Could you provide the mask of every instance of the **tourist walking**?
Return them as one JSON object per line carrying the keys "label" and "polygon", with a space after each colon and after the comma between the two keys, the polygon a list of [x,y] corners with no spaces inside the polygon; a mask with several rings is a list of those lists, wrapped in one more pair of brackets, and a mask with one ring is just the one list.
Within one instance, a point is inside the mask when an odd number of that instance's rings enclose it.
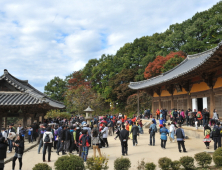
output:
{"label": "tourist walking", "polygon": [[155,146],[155,133],[157,132],[157,128],[155,123],[153,122],[155,121],[152,121],[152,125],[151,123],[149,130],[150,136],[150,143],[147,145],[153,146],[151,145]]}
{"label": "tourist walking", "polygon": [[125,125],[122,125],[122,130],[120,132],[120,138],[122,150],[122,154],[123,156],[128,155],[128,145],[129,133],[130,132],[125,129]]}
{"label": "tourist walking", "polygon": [[177,131],[176,129],[176,134],[178,146],[179,152],[181,152],[182,150],[181,149],[181,145],[183,150],[183,152],[187,152],[184,144],[185,137],[185,133],[183,129],[181,128],[181,124],[179,124],[178,127]]}
{"label": "tourist walking", "polygon": [[0,137],[0,170],[3,170],[4,168],[4,160],[6,157],[7,147],[8,145],[6,141],[5,137]]}
{"label": "tourist walking", "polygon": [[204,138],[203,142],[205,143],[207,149],[209,149],[209,145],[211,141],[210,137],[211,129],[208,125],[207,123],[204,127]]}
{"label": "tourist walking", "polygon": [[214,126],[212,133],[212,135],[214,143],[214,150],[215,150],[220,147],[221,147],[221,140],[220,129],[221,131],[220,125],[220,121],[219,123],[218,121],[216,126]]}
{"label": "tourist walking", "polygon": [[32,142],[33,144],[33,128],[29,127],[28,132],[28,140],[30,144]]}
{"label": "tourist walking", "polygon": [[13,145],[15,148],[15,154],[13,158],[12,165],[12,170],[15,170],[15,163],[18,158],[19,162],[19,170],[21,170],[22,166],[22,158],[24,150],[24,140],[22,136],[20,134],[15,141],[14,143],[13,141]]}
{"label": "tourist walking", "polygon": [[7,136],[8,134],[7,138],[9,146],[8,154],[9,153],[11,153],[12,152],[13,140],[16,135],[15,133],[15,129],[13,127],[12,129],[12,124],[10,124],[8,129],[7,132]]}
{"label": "tourist walking", "polygon": [[156,112],[157,120],[158,120],[160,116],[160,112],[158,108]]}
{"label": "tourist walking", "polygon": [[92,132],[92,143],[94,155],[95,158],[96,156],[96,149],[98,152],[100,157],[102,157],[102,156],[99,145],[100,143],[99,134],[97,129],[95,127]]}
{"label": "tourist walking", "polygon": [[167,129],[165,124],[162,125],[164,126],[160,129],[161,139],[161,148],[166,149],[167,136],[169,133],[168,129]]}
{"label": "tourist walking", "polygon": [[108,126],[107,128],[105,123],[103,123],[103,130],[101,132],[103,135],[103,140],[106,145],[107,145],[107,149],[109,147],[108,140],[107,141],[108,133]]}
{"label": "tourist walking", "polygon": [[43,150],[44,150],[43,137],[44,131],[45,133],[45,129],[44,125],[40,125],[40,127],[38,131],[39,135],[39,141],[38,154],[40,154],[41,147],[43,146]]}
{"label": "tourist walking", "polygon": [[214,108],[212,120],[211,122],[214,122],[214,124],[217,124],[218,120],[217,110],[215,109]]}
{"label": "tourist walking", "polygon": [[[114,139],[116,140],[119,136],[119,134],[121,130],[121,125],[119,124],[117,124],[116,131],[115,131],[117,135]],[[130,129],[130,128],[129,127],[129,129]]]}
{"label": "tourist walking", "polygon": [[48,162],[51,162],[50,158],[51,156],[51,151],[52,143],[53,135],[51,131],[51,129],[49,126],[46,130],[46,131],[43,136],[43,141],[44,145],[43,150],[43,162],[45,162],[46,149],[48,149]]}
{"label": "tourist walking", "polygon": [[58,156],[60,151],[61,152],[62,150],[62,155],[63,155],[67,154],[64,152],[64,143],[65,139],[66,125],[65,127],[63,124],[62,129],[60,132],[60,137],[59,135],[60,141],[60,146],[56,153],[57,153]]}
{"label": "tourist walking", "polygon": [[109,131],[109,136],[112,136],[113,126],[113,121],[110,119],[109,118],[107,126]]}
{"label": "tourist walking", "polygon": [[136,122],[132,123],[134,124],[132,127],[131,132],[133,136],[133,146],[137,145],[136,146],[138,145],[137,136],[139,133],[139,129],[137,125],[136,126]]}
{"label": "tourist walking", "polygon": [[175,129],[176,129],[174,124],[172,121],[170,126],[169,133],[170,131],[169,136],[170,142],[174,142]]}
{"label": "tourist walking", "polygon": [[82,133],[83,135],[81,137],[79,142],[82,147],[82,152],[81,156],[84,161],[85,162],[86,162],[88,154],[89,144],[89,138],[88,131],[87,130],[83,130]]}

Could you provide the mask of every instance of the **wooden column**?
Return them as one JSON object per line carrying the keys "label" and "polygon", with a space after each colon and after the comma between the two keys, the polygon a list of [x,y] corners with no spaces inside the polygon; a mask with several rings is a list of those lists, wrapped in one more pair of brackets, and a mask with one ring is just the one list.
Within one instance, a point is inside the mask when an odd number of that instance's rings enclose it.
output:
{"label": "wooden column", "polygon": [[4,119],[5,122],[4,123],[5,129],[7,129],[7,116],[5,116]]}
{"label": "wooden column", "polygon": [[155,113],[154,108],[154,100],[152,98],[152,105],[151,112],[154,116],[154,111]]}
{"label": "wooden column", "polygon": [[1,114],[0,116],[0,132],[2,128],[2,126],[3,118]]}
{"label": "wooden column", "polygon": [[169,109],[173,109],[174,107],[174,102],[173,98],[174,100],[173,95],[172,93],[170,100],[171,100],[171,108]]}
{"label": "wooden column", "polygon": [[140,108],[139,105],[139,89],[137,92],[137,114],[139,117],[139,112]]}
{"label": "wooden column", "polygon": [[159,109],[158,107],[159,111],[162,107],[161,104],[161,97],[159,97]]}
{"label": "wooden column", "polygon": [[[191,97],[189,91],[187,94],[187,108],[186,109],[190,108],[191,110],[192,108],[192,102]],[[184,107],[184,109],[185,109],[185,108]]]}
{"label": "wooden column", "polygon": [[213,89],[212,88],[209,90],[210,96],[210,117],[214,116],[213,115],[213,111],[215,108],[215,101]]}
{"label": "wooden column", "polygon": [[33,124],[34,120],[34,116],[31,116],[31,126]]}
{"label": "wooden column", "polygon": [[24,113],[23,118],[23,127],[25,128],[27,125],[27,115],[28,114]]}

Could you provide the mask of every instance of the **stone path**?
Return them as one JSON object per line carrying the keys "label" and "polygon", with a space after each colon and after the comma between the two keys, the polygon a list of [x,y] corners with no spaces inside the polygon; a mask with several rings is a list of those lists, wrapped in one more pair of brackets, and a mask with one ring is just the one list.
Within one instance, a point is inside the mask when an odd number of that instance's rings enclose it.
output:
{"label": "stone path", "polygon": [[[201,139],[193,138],[186,140],[185,145],[188,152],[186,153],[178,153],[177,143],[170,143],[168,139],[165,150],[160,147],[160,138],[159,134],[156,134],[156,146],[148,146],[149,140],[148,130],[145,128],[145,134],[141,135],[138,139],[138,146],[133,146],[130,139],[128,143],[129,147],[129,155],[127,156],[131,161],[132,165],[130,170],[136,170],[137,162],[143,159],[147,162],[153,162],[158,165],[158,158],[167,156],[173,160],[178,160],[182,156],[194,156],[195,153],[206,151],[205,146]],[[105,153],[109,158],[109,170],[114,170],[114,160],[119,157],[121,157],[121,146],[119,140],[114,140],[114,136],[108,136],[108,140],[110,147],[108,148],[102,148],[102,153]],[[37,151],[38,147],[37,146],[23,154],[23,166],[22,170],[31,170],[34,165],[42,162],[42,154],[38,154]],[[58,157],[54,150],[51,154],[51,161],[53,162],[47,163],[54,168],[54,163]],[[11,170],[12,161],[5,165],[5,170]],[[89,151],[89,156],[93,156],[93,151],[91,148]],[[213,141],[208,151],[213,151]],[[18,169],[18,160],[16,163],[16,170]]]}

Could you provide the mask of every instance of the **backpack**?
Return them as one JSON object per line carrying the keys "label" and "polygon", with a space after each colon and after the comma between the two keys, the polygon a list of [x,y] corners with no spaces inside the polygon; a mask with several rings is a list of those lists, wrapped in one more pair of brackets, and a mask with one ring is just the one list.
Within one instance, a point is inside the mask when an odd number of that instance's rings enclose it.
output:
{"label": "backpack", "polygon": [[213,131],[212,133],[213,137],[218,137],[220,135],[220,131],[218,127],[214,127],[213,130]]}
{"label": "backpack", "polygon": [[82,146],[86,146],[87,142],[87,135],[83,135],[81,139],[81,142]]}
{"label": "backpack", "polygon": [[44,142],[47,143],[51,142],[50,141],[49,133],[48,135],[47,133],[44,139]]}

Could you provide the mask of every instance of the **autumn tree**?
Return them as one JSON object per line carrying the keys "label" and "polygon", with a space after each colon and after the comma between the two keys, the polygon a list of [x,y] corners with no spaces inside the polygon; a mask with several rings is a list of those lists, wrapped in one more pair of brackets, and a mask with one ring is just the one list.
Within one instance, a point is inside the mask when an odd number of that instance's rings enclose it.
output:
{"label": "autumn tree", "polygon": [[90,82],[86,81],[84,78],[82,71],[75,71],[72,75],[72,76],[68,81],[68,88],[71,89],[76,89],[80,86],[90,86]]}
{"label": "autumn tree", "polygon": [[[179,64],[183,59],[184,61],[186,54],[181,51],[177,52],[171,52],[165,57],[161,56],[157,56],[155,60],[154,61],[149,63],[145,70],[144,75],[145,78],[148,79],[152,77],[154,77],[161,74],[162,72],[167,70],[168,72],[169,68],[172,68],[177,64]],[[167,63],[167,65],[166,66],[165,63],[172,58],[176,58],[175,59]],[[164,64],[165,66],[166,68],[164,68]]]}

